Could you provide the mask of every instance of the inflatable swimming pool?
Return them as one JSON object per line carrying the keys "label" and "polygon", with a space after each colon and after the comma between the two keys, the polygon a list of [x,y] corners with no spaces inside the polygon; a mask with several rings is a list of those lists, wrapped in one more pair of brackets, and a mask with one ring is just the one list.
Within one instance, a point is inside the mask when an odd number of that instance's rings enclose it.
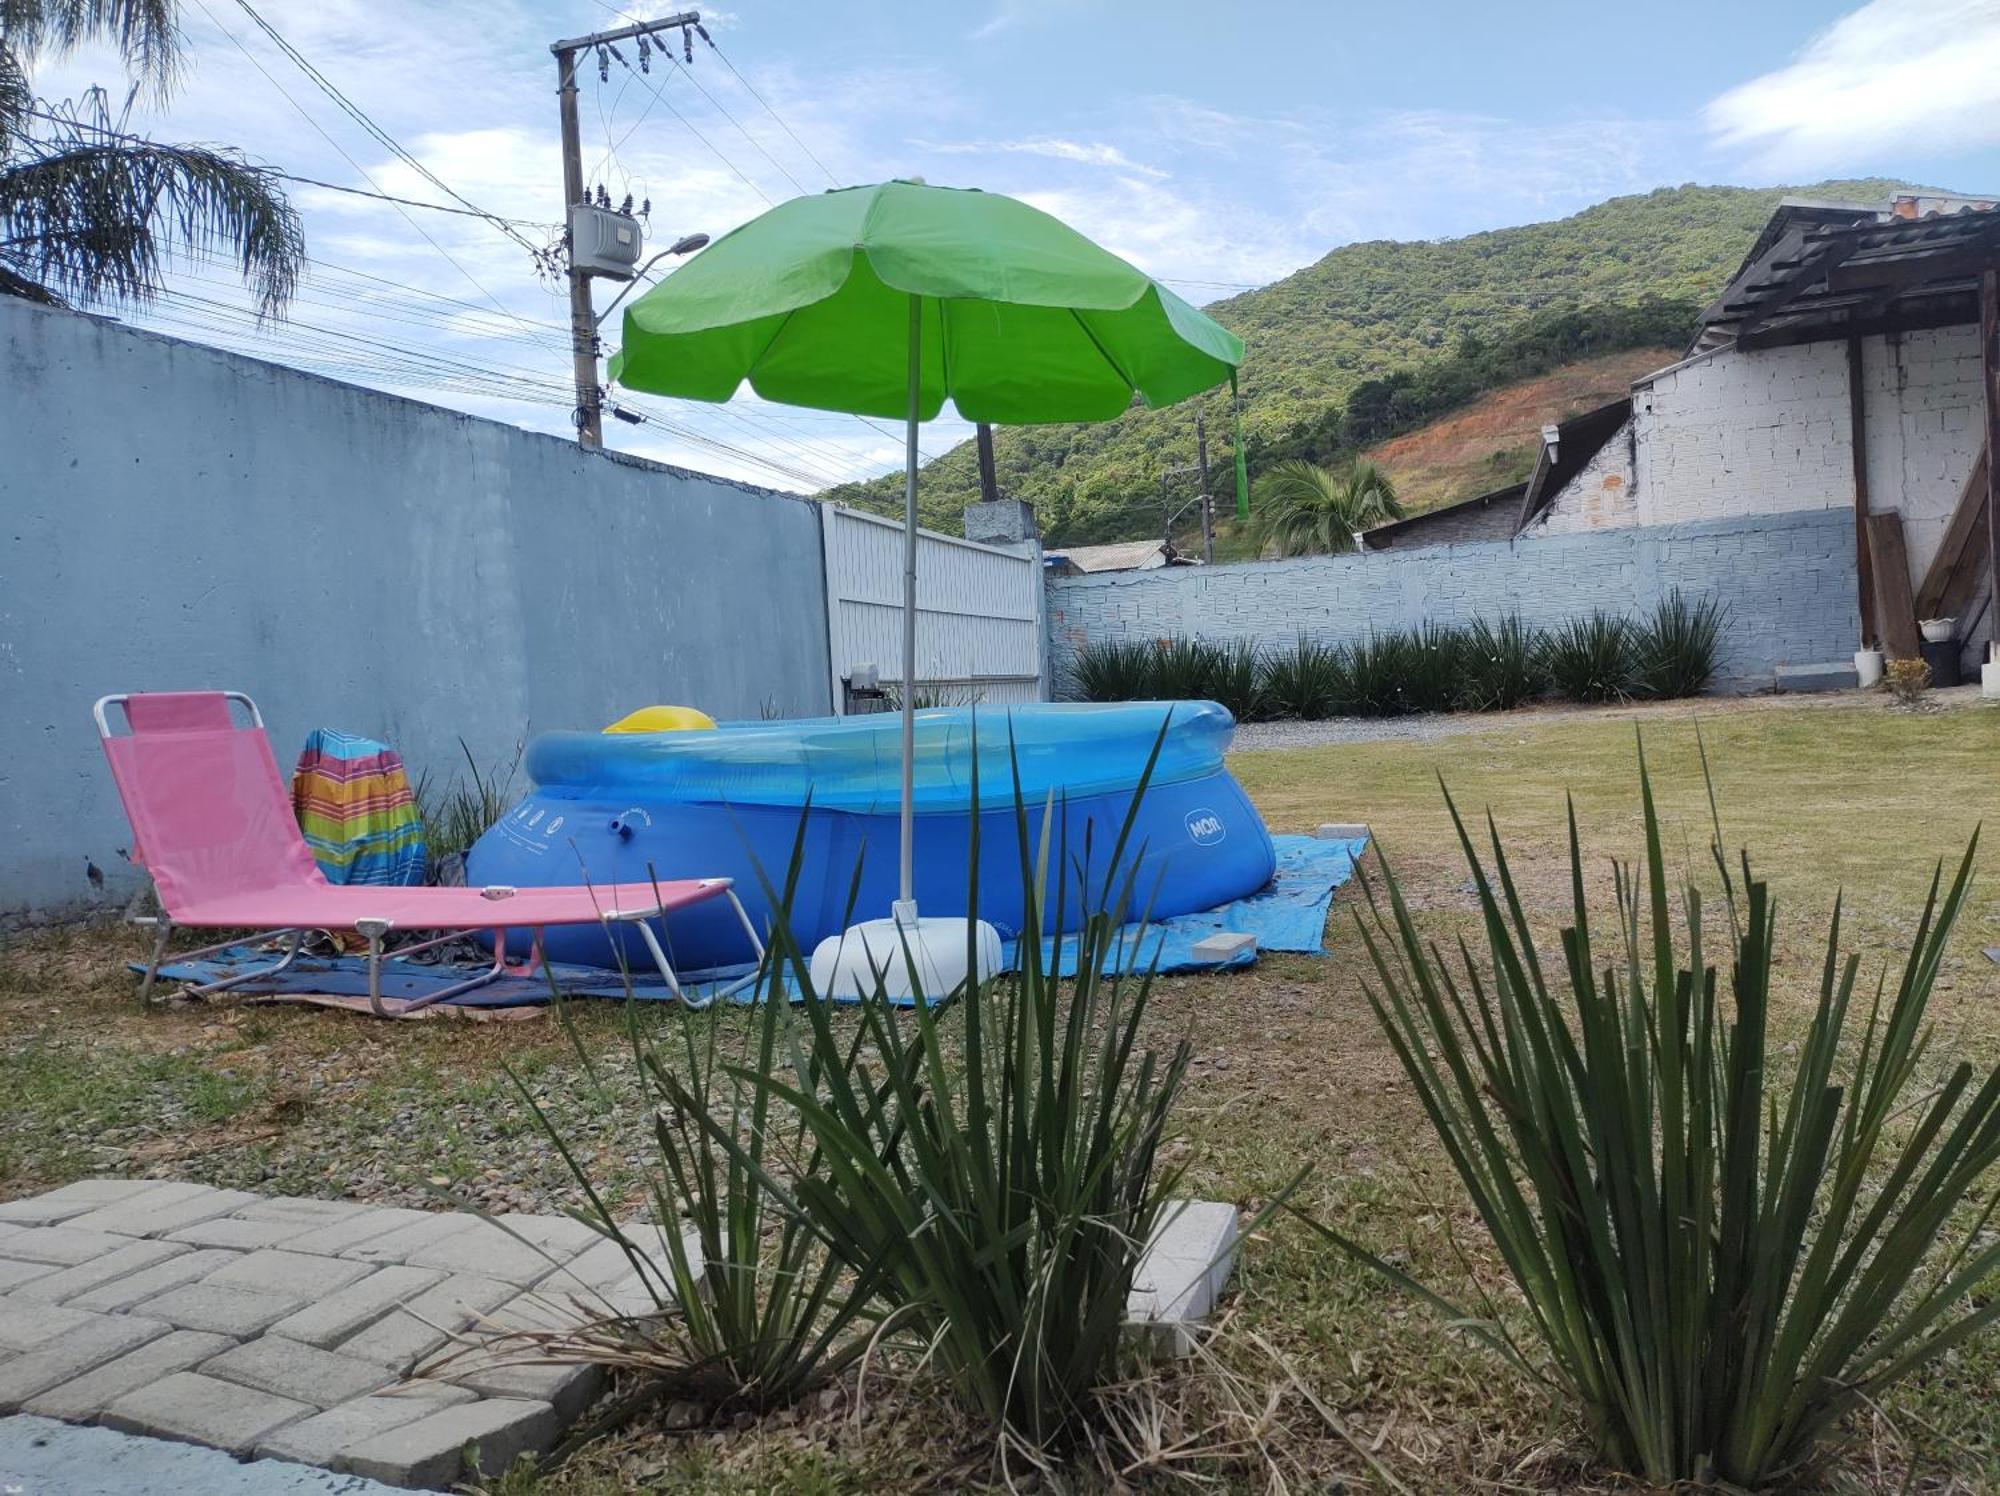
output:
{"label": "inflatable swimming pool", "polygon": [[[857,919],[885,915],[897,890],[900,718],[884,715],[724,725],[711,731],[546,734],[533,742],[524,761],[535,790],[478,841],[468,857],[468,882],[523,887],[730,875],[753,920],[763,927],[770,909],[756,870],[782,886],[803,812],[806,845],[791,925],[804,951],[842,928],[858,866]],[[1053,790],[1073,862],[1090,856],[1096,886],[1163,722],[1170,724],[1128,847],[1128,861],[1137,856],[1136,899],[1159,917],[1213,907],[1261,889],[1275,871],[1273,845],[1257,813],[1222,763],[1235,726],[1227,709],[1209,701],[932,709],[915,715],[915,897],[925,915],[966,913],[974,755],[979,765],[980,914],[1010,938],[1022,921],[1023,895],[1013,767],[1017,761],[1031,838],[1039,841],[1047,798]],[[682,970],[699,970],[750,960],[749,944],[728,910],[693,909],[668,920],[669,951]],[[550,958],[604,966],[616,961],[601,929],[548,931]],[[1066,924],[1073,929],[1081,906],[1073,890]],[[625,959],[648,964],[636,942]]]}

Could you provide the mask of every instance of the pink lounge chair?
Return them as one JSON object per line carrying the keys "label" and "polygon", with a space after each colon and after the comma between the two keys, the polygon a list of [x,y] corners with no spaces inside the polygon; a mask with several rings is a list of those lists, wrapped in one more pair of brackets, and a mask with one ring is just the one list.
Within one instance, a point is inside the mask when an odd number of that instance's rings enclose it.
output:
{"label": "pink lounge chair", "polygon": [[[238,691],[106,695],[93,709],[103,746],[134,834],[133,859],[152,874],[161,909],[152,959],[140,987],[141,1002],[148,1002],[174,928],[252,929],[290,936],[290,947],[277,963],[191,989],[202,996],[276,973],[291,964],[310,929],[355,930],[368,940],[369,1003],[377,1016],[401,1016],[487,984],[505,973],[505,929],[527,927],[536,931],[530,971],[540,964],[542,927],[599,922],[635,925],[674,996],[687,1000],[649,921],[715,898],[730,902],[762,960],[763,945],[727,878],[589,887],[480,888],[338,886],[326,882],[303,838],[254,702]],[[450,931],[397,952],[404,955],[477,931],[494,931],[494,961],[489,971],[390,1010],[380,995],[383,938],[392,930]],[[108,713],[119,708],[127,731],[115,734]],[[230,941],[185,953],[183,959],[228,948]],[[234,721],[232,702],[245,709],[248,726]]]}

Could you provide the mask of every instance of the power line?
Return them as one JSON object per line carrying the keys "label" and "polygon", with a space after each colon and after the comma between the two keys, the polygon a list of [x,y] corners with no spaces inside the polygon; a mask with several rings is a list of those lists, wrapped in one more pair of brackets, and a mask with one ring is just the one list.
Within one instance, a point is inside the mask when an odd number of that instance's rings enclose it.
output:
{"label": "power line", "polygon": [[667,109],[713,155],[768,206],[774,205],[773,200],[761,187],[730,159],[696,126],[669,101],[649,76],[638,72],[621,54],[614,51],[611,55],[651,92],[656,102]]}
{"label": "power line", "polygon": [[[839,187],[839,181],[804,141],[777,112],[722,51],[704,26],[697,21],[692,28],[735,78],[834,187]],[[663,47],[661,53],[690,76],[696,87],[721,114],[803,194],[807,189],[699,83],[683,60],[673,58],[671,53]],[[638,23],[638,18],[607,0],[593,0],[601,9],[628,22]]]}
{"label": "power line", "polygon": [[[289,173],[271,172],[277,178],[387,203],[520,333],[454,319],[441,325],[472,338],[513,341],[553,350],[557,326],[530,322],[509,308],[403,210],[412,208],[482,218],[526,244],[511,226],[532,221],[502,219],[473,204],[407,152],[323,76],[244,0],[236,2],[281,50],[375,140],[462,206],[428,203],[387,193],[201,0],[196,6],[294,109],[373,190],[364,190]],[[547,404],[561,386],[536,374],[503,370],[430,354],[335,329],[294,323],[289,336],[291,354],[319,365],[410,385]],[[787,435],[773,427],[800,429],[776,414],[718,404],[702,406],[791,458],[789,462],[747,451],[653,412],[646,418],[692,443],[812,485],[850,481],[855,458],[845,449],[809,434]],[[283,348],[287,340],[253,324],[247,312],[189,293],[167,292],[184,302],[162,319]],[[402,325],[439,326],[429,306],[380,297],[390,312],[304,298],[307,304]],[[768,204],[770,197],[620,54],[614,54],[660,103]],[[474,304],[346,267],[325,267],[416,297],[461,307],[484,319],[488,313]],[[801,185],[705,88],[699,91],[796,186]],[[857,416],[869,430],[897,439],[902,434]],[[644,113],[620,138],[620,145],[644,122]],[[643,413],[646,408],[625,400],[626,408]]]}
{"label": "power line", "polygon": [[[475,362],[316,322],[258,323],[248,310],[188,291],[169,288],[160,292],[161,309],[144,313],[145,319],[224,335],[314,366],[318,373],[333,369],[349,375],[500,398],[549,403],[566,389],[559,381],[522,366]],[[718,415],[744,428],[751,437],[789,455],[790,461],[750,451],[660,414],[654,417],[663,428],[706,448],[757,465],[814,488],[846,480],[853,456],[825,442],[789,437],[759,424],[763,414],[703,405],[699,412]],[[337,303],[310,303],[356,315],[376,315]],[[196,282],[205,287],[218,284],[198,277]],[[474,336],[493,336],[477,329]],[[408,319],[384,318],[402,324]]]}
{"label": "power line", "polygon": [[494,223],[544,229],[553,232],[560,231],[560,225],[525,219],[502,218],[479,209],[471,209],[404,198],[377,191],[371,191],[274,170],[268,173],[279,180],[402,206],[479,219]]}
{"label": "power line", "polygon": [[[484,211],[411,199],[285,172],[266,166],[254,166],[255,170],[268,178],[402,206],[514,225],[556,231],[560,225],[525,219],[499,218]],[[27,115],[105,140],[134,145],[155,145],[148,137],[46,110],[31,107],[22,112]]]}
{"label": "power line", "polygon": [[543,251],[516,231],[508,221],[481,208],[447,184],[347,97],[246,0],[234,1],[253,22],[320,90],[373,138],[427,181],[477,216],[482,217],[539,259]]}
{"label": "power line", "polygon": [[692,69],[670,55],[666,54],[677,69],[682,72],[702,95],[736,130],[743,138],[780,172],[799,194],[805,195],[808,189],[740,123],[730,111],[709,93]]}
{"label": "power line", "polygon": [[[185,293],[167,292],[167,311],[153,320],[256,344],[289,343],[288,354],[314,366],[314,370],[382,380],[400,388],[424,388],[557,408],[571,405],[570,393],[564,383],[529,372],[513,372],[431,354],[313,324],[292,324],[285,338],[274,337],[270,327],[258,328],[237,308]],[[638,405],[635,411],[681,440],[706,451],[752,465],[808,487],[824,486],[829,479],[821,472],[730,443],[665,414]]]}
{"label": "power line", "polygon": [[[222,24],[203,0],[193,0],[196,5],[294,109],[377,193],[381,193],[380,185],[372,177],[270,72],[230,29]],[[392,204],[412,229],[500,311],[526,328],[531,326],[509,309],[399,205]],[[509,237],[520,238],[509,229]]]}
{"label": "power line", "polygon": [[800,149],[826,177],[831,186],[839,187],[839,181],[810,148],[764,98],[712,39],[703,27],[700,34],[709,47],[743,86],[771,116]]}
{"label": "power line", "polygon": [[[790,472],[821,484],[848,481],[855,464],[854,453],[811,433],[792,435],[785,429],[798,430],[794,423],[768,409],[688,402],[687,407],[743,427],[750,436],[791,457]],[[444,307],[428,307],[404,298],[385,298],[386,312],[371,302],[321,301],[309,296],[294,297],[295,302],[399,325],[447,331],[489,341],[510,341],[539,348],[539,341],[507,330],[481,326],[465,327],[458,313],[446,308],[468,308],[483,316],[472,304],[361,272],[320,264],[315,269],[332,269],[404,291],[408,297],[440,300]],[[352,333],[295,321],[284,328],[264,329],[259,341],[307,348],[308,340],[296,335],[299,330],[322,336],[355,337]],[[512,381],[519,376],[481,364],[459,371]],[[226,262],[213,254],[200,257],[196,263],[226,269]],[[195,276],[199,286],[224,288],[226,280]],[[238,310],[211,303],[211,312]]]}

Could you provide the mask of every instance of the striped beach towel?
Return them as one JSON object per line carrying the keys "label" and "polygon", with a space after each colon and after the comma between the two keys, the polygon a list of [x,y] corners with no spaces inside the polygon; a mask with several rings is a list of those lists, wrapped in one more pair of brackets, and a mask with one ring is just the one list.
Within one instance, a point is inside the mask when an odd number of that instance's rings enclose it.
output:
{"label": "striped beach towel", "polygon": [[330,883],[385,886],[421,885],[425,880],[426,850],[421,819],[399,754],[379,742],[323,728],[309,733],[292,781],[294,810],[307,843],[325,877]]}

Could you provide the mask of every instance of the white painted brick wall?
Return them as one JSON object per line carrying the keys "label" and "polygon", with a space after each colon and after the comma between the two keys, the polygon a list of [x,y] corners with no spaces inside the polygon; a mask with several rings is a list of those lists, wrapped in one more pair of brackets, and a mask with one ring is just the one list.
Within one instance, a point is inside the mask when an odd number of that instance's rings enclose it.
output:
{"label": "white painted brick wall", "polygon": [[1976,327],[1964,326],[1908,333],[1892,339],[1865,339],[1863,355],[1869,485],[1874,508],[1898,508],[1902,513],[1913,586],[1920,582],[1948,526],[1949,518],[1981,446],[1981,368]]}
{"label": "white painted brick wall", "polygon": [[[1741,354],[1725,350],[1678,366],[1634,390],[1635,467],[1627,457],[1623,432],[1554,498],[1534,533],[1560,534],[1625,526],[1674,524],[1748,514],[1852,507],[1851,417],[1845,343],[1830,342]],[[1863,340],[1863,372],[1871,501],[1875,509],[1901,511],[1914,587],[1936,551],[1981,442],[1980,366],[1976,328],[1962,326]]]}
{"label": "white painted brick wall", "polygon": [[1831,342],[1743,355],[1727,351],[1690,361],[1634,391],[1634,418],[1637,436],[1636,499],[1630,524],[1671,524],[1735,515],[1852,506],[1852,458],[1848,443],[1849,403],[1844,345]]}
{"label": "white painted brick wall", "polygon": [[1639,523],[1633,469],[1633,422],[1629,418],[1584,467],[1572,477],[1548,507],[1537,527],[1549,534],[1573,533]]}

